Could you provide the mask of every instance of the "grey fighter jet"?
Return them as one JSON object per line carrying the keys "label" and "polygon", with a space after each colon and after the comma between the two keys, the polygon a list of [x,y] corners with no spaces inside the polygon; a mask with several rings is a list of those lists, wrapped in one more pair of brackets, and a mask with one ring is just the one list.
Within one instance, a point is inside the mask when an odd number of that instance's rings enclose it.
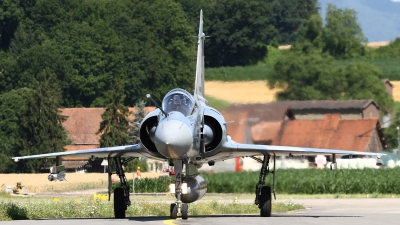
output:
{"label": "grey fighter jet", "polygon": [[[174,166],[175,176],[175,183],[170,187],[176,198],[176,202],[170,205],[170,218],[175,219],[179,216],[183,219],[188,219],[188,204],[200,199],[205,195],[207,188],[205,180],[198,174],[197,169],[206,163],[211,166],[220,161],[237,157],[250,157],[262,164],[259,180],[255,187],[255,204],[259,206],[261,217],[271,217],[271,186],[264,186],[266,174],[272,173],[274,177],[273,190],[275,196],[275,173],[269,169],[270,158],[274,164],[276,155],[305,155],[332,154],[333,158],[332,169],[336,166],[335,162],[336,154],[357,155],[385,155],[378,153],[372,153],[325,149],[265,145],[243,144],[233,141],[227,133],[226,122],[223,116],[216,110],[208,105],[207,101],[204,97],[204,43],[206,36],[203,32],[203,18],[202,11],[200,11],[196,73],[194,94],[179,88],[172,90],[165,95],[161,107],[154,101],[148,93],[147,97],[158,107],[143,119],[140,125],[140,143],[135,145],[120,146],[35,155],[13,157],[15,161],[34,158],[58,158],[62,156],[86,156],[90,158],[104,158],[108,160],[109,168],[115,167],[115,172],[119,177],[123,187],[114,189],[114,213],[116,218],[124,218],[126,209],[130,205],[129,190],[123,168],[123,164],[137,157],[148,157],[168,161],[170,166]],[[64,166],[58,164],[52,169],[48,180],[65,180]],[[110,168],[108,172],[109,184],[109,196],[111,195],[110,182],[113,172]]]}

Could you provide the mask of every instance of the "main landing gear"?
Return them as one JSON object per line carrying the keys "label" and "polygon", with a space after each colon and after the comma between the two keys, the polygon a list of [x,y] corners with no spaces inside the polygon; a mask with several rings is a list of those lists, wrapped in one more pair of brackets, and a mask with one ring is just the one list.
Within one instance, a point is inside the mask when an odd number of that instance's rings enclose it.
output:
{"label": "main landing gear", "polygon": [[126,216],[126,210],[129,205],[131,205],[131,202],[129,196],[129,189],[126,177],[123,169],[122,166],[123,165],[132,160],[134,158],[130,158],[124,161],[122,161],[120,157],[116,157],[112,158],[108,157],[108,191],[109,199],[110,201],[111,191],[111,175],[113,174],[112,169],[112,167],[115,167],[115,173],[119,176],[121,185],[121,187],[117,188],[115,188],[114,193],[114,214],[115,218],[125,218]]}
{"label": "main landing gear", "polygon": [[[271,193],[271,188],[268,186],[263,186],[265,183],[265,177],[270,173],[269,166],[269,162],[270,154],[265,154],[263,160],[254,157],[250,157],[252,158],[261,163],[262,163],[262,167],[260,172],[259,181],[256,186],[256,194],[255,203],[260,209],[260,213],[261,217],[271,217],[271,200],[272,202]],[[273,178],[273,185],[274,197],[275,195],[275,154],[274,157],[274,171],[270,172],[274,174]]]}

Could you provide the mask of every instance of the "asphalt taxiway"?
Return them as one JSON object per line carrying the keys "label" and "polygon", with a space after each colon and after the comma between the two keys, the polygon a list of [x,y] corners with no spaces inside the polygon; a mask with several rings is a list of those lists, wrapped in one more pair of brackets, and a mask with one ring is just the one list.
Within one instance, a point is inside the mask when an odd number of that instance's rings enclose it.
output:
{"label": "asphalt taxiway", "polygon": [[95,225],[104,224],[109,225],[142,224],[148,225],[171,224],[189,224],[194,225],[198,224],[217,225],[225,224],[240,225],[248,224],[287,225],[301,224],[320,225],[340,224],[343,225],[373,225],[380,224],[389,225],[400,224],[400,199],[394,198],[384,198],[380,199],[372,198],[364,199],[297,199],[292,201],[305,205],[305,209],[283,214],[274,214],[269,218],[262,218],[257,215],[226,215],[204,216],[194,216],[190,217],[190,211],[188,220],[171,220],[167,217],[135,217],[123,219],[104,218],[100,219],[87,218],[75,219],[53,219],[14,221],[10,221],[0,222],[1,225],[59,225],[76,224]]}

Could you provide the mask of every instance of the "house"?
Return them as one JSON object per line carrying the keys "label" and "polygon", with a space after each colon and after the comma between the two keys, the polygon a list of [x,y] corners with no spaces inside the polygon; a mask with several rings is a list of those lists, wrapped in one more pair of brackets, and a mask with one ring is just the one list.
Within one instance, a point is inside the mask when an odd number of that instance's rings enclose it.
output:
{"label": "house", "polygon": [[[379,106],[372,100],[363,100],[331,101],[322,100],[318,101],[283,101],[264,104],[256,104],[236,105],[232,106],[220,112],[225,116],[233,120],[237,120],[241,123],[239,127],[233,123],[227,124],[227,131],[235,141],[248,143],[308,147],[322,148],[343,149],[359,151],[380,151],[386,147],[386,142],[383,135],[379,120]],[[247,119],[242,117],[247,114]],[[243,130],[247,131],[242,134]]]}
{"label": "house", "polygon": [[[100,127],[102,119],[101,115],[105,112],[105,108],[65,108],[61,110],[61,115],[67,116],[67,120],[62,123],[68,134],[68,138],[73,142],[69,145],[65,146],[66,151],[90,149],[100,147],[100,134],[96,134]],[[74,170],[76,172],[81,172],[85,169],[91,172],[103,172],[104,169],[101,163],[103,159],[99,159],[88,162],[88,158],[78,158],[63,158],[63,163],[68,171]],[[147,113],[155,109],[153,107],[146,107]],[[136,108],[130,107],[129,112],[135,112]],[[133,119],[134,117],[131,113],[129,119]]]}
{"label": "house", "polygon": [[[220,111],[224,117],[226,121],[230,121],[227,125],[227,134],[231,136],[231,138],[237,142],[244,143],[252,143],[252,139],[250,129],[254,125],[267,122],[276,122],[278,123],[284,120],[294,120],[295,118],[293,113],[290,108],[286,105],[278,102],[274,102],[266,104],[240,104],[232,105],[224,110]],[[276,129],[279,127],[275,126],[274,128]]]}
{"label": "house", "polygon": [[385,78],[387,79],[383,79],[382,81],[385,85],[385,87],[390,96],[393,97],[393,87],[394,87],[392,83],[391,83],[389,79]]}
{"label": "house", "polygon": [[305,120],[324,119],[326,114],[339,114],[341,119],[352,119],[375,118],[379,118],[380,114],[380,107],[372,100],[369,99],[365,100],[345,100],[341,101],[327,100],[298,101],[283,101],[279,103],[288,106],[295,115],[296,119]]}
{"label": "house", "polygon": [[[392,110],[389,110],[387,113],[386,111],[382,119],[382,127],[386,128],[390,126],[392,122],[393,117],[392,114]],[[389,79],[383,79],[382,81],[384,82],[386,90],[393,99],[393,89],[394,85],[391,83]]]}
{"label": "house", "polygon": [[[253,143],[287,146],[295,146],[317,148],[322,148],[344,150],[350,150],[364,152],[374,152],[381,151],[388,147],[382,132],[382,129],[377,118],[357,119],[341,119],[340,114],[325,114],[324,119],[308,120],[298,120],[282,121],[279,123],[262,123],[251,128],[251,132],[253,139]],[[277,132],[271,133],[269,128],[273,128],[275,126],[280,126]]]}

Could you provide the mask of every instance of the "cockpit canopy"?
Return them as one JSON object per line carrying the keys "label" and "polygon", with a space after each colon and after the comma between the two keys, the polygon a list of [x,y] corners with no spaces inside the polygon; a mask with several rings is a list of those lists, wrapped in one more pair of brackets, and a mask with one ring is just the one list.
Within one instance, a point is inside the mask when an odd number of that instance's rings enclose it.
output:
{"label": "cockpit canopy", "polygon": [[194,99],[190,93],[182,89],[174,89],[167,93],[166,97],[164,97],[163,104],[163,110],[167,113],[174,111],[178,111],[182,113],[183,115],[188,116],[190,115],[193,109],[194,105]]}

